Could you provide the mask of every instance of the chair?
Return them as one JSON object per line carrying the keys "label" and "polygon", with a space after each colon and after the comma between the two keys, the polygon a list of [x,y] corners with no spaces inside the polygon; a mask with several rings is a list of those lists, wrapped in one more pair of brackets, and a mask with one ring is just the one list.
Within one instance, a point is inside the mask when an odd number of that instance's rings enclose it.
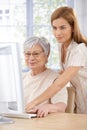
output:
{"label": "chair", "polygon": [[75,103],[75,91],[74,87],[70,86],[71,87],[67,87],[68,95],[68,102],[66,110],[67,113],[74,113]]}

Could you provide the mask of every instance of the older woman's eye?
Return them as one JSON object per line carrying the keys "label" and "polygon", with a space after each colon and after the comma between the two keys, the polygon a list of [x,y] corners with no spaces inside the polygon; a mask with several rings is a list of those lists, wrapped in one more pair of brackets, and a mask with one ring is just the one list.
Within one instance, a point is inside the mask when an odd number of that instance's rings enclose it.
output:
{"label": "older woman's eye", "polygon": [[37,56],[41,53],[33,53],[34,56]]}
{"label": "older woman's eye", "polygon": [[30,56],[32,54],[30,53],[26,53],[24,54]]}

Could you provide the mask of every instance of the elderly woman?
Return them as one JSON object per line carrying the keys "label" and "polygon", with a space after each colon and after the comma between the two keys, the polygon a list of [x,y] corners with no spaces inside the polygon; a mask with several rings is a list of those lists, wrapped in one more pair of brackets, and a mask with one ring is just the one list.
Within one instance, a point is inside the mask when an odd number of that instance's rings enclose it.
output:
{"label": "elderly woman", "polygon": [[50,45],[48,41],[43,37],[38,37],[34,36],[27,39],[24,44],[24,54],[25,60],[27,67],[31,70],[29,71],[24,73],[23,78],[24,90],[25,102],[27,113],[31,112],[33,113],[37,113],[37,117],[43,117],[50,113],[55,112],[65,112],[67,104],[67,91],[65,86],[60,92],[59,92],[54,96],[47,100],[41,104],[40,104],[30,111],[28,111],[28,103],[35,99],[38,96],[47,89],[48,85],[49,86],[58,78],[59,74],[56,72],[48,68],[47,68],[46,64],[48,61],[48,59],[50,51]]}

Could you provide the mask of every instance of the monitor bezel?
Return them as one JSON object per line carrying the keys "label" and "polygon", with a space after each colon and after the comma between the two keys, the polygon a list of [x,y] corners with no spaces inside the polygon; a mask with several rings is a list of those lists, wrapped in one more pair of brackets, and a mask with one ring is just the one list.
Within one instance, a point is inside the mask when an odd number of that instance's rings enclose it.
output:
{"label": "monitor bezel", "polygon": [[9,112],[23,113],[25,111],[24,106],[24,97],[23,94],[24,96],[23,91],[22,74],[22,71],[21,58],[19,44],[18,43],[10,42],[6,42],[8,43],[2,42],[4,43],[0,43],[0,48],[3,47],[5,47],[10,46],[12,51],[12,55],[14,63],[13,66],[14,64],[14,70],[15,76],[16,86],[15,84],[16,89],[16,93],[17,101],[16,99],[17,103],[17,109],[15,110],[10,110],[8,109]]}

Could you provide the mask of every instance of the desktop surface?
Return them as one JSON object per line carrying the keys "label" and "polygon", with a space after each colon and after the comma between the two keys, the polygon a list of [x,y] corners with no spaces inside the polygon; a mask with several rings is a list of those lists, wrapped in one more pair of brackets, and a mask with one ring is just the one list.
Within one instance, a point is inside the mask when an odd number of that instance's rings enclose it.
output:
{"label": "desktop surface", "polygon": [[52,113],[54,114],[49,114],[49,115],[43,118],[38,118],[24,119],[20,119],[14,118],[15,123],[13,124],[0,125],[0,130],[10,130],[8,129],[17,130],[87,130],[87,115],[80,114],[76,114],[60,113]]}

